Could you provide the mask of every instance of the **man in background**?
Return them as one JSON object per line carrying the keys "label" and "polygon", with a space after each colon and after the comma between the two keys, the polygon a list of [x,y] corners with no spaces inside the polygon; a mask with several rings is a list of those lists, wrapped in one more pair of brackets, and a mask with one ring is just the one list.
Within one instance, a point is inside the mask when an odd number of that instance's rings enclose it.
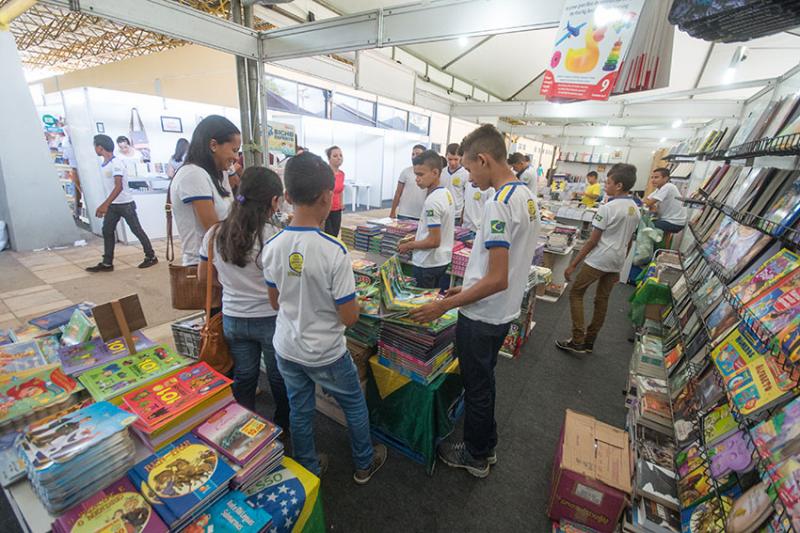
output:
{"label": "man in background", "polygon": [[[416,183],[416,176],[412,165],[404,169],[398,178],[398,182],[395,194],[392,203],[390,214],[391,218],[418,220],[425,200],[427,195],[427,190],[419,187]],[[412,149],[412,160],[422,154],[426,149],[423,145],[417,144]]]}
{"label": "man in background", "polygon": [[536,197],[537,193],[537,178],[534,170],[526,160],[525,155],[519,152],[516,152],[508,157],[508,163],[512,168],[516,174],[517,179],[527,185],[531,192],[533,197]]}

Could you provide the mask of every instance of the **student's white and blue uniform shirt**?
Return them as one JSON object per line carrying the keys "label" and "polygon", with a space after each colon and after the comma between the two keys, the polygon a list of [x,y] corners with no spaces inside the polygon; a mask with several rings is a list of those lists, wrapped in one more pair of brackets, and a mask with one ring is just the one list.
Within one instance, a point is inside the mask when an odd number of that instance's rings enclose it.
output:
{"label": "student's white and blue uniform shirt", "polygon": [[465,190],[464,210],[463,221],[462,225],[471,230],[477,232],[480,228],[484,205],[488,200],[494,196],[495,192],[494,188],[490,187],[484,191],[470,182]]}
{"label": "student's white and blue uniform shirt", "polygon": [[122,190],[112,202],[112,204],[126,204],[134,201],[128,185],[128,174],[127,169],[123,161],[114,155],[109,161],[101,163],[101,172],[103,179],[104,187],[106,195],[110,195],[115,185],[115,177],[120,175]]}
{"label": "student's white and blue uniform shirt", "polygon": [[621,271],[628,251],[628,246],[639,223],[640,219],[639,209],[631,196],[609,198],[607,202],[600,205],[596,212],[592,222],[593,227],[602,231],[602,235],[596,247],[591,250],[584,260],[585,264],[600,271],[610,273]]}
{"label": "student's white and blue uniform shirt", "polygon": [[522,298],[526,288],[540,227],[538,202],[524,182],[514,181],[502,186],[484,206],[481,228],[477,233],[465,273],[463,285],[465,289],[475,284],[488,273],[490,250],[495,247],[503,247],[509,249],[508,274],[508,285],[506,289],[473,303],[460,308],[460,312],[470,319],[496,325],[508,323],[515,319],[519,314]]}
{"label": "student's white and blue uniform shirt", "polygon": [[535,199],[537,195],[537,189],[538,181],[537,177],[536,172],[530,164],[527,167],[517,174],[518,179],[526,185],[527,185]]}
{"label": "student's white and blue uniform shirt", "polygon": [[415,238],[416,241],[424,240],[430,233],[429,229],[436,227],[440,228],[441,235],[439,247],[430,249],[415,249],[412,253],[412,264],[418,267],[425,268],[439,267],[451,263],[454,240],[455,210],[453,198],[449,190],[441,186],[429,193],[424,202]]}
{"label": "student's white and blue uniform shirt", "polygon": [[350,255],[342,242],[324,233],[317,228],[288,226],[267,242],[262,253],[263,271],[267,286],[276,288],[279,292],[279,306],[273,343],[277,354],[285,359],[306,366],[317,367],[327,365],[339,359],[346,353],[345,328],[338,314],[337,306],[355,299],[355,282]]}
{"label": "student's white and blue uniform shirt", "polygon": [[469,183],[469,173],[464,167],[459,166],[452,174],[447,166],[442,171],[442,185],[448,189],[453,197],[456,217],[460,217],[464,208],[464,203],[465,189]]}

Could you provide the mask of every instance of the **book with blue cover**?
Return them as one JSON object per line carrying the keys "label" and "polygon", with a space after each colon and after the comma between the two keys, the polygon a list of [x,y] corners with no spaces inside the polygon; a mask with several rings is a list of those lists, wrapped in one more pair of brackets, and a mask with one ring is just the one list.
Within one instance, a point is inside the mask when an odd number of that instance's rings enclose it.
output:
{"label": "book with blue cover", "polygon": [[67,324],[70,320],[75,310],[81,310],[86,316],[91,316],[94,304],[87,302],[82,302],[77,304],[61,309],[30,319],[29,323],[43,330],[53,330],[61,327]]}
{"label": "book with blue cover", "polygon": [[185,437],[167,446],[135,465],[127,474],[134,485],[150,503],[165,523],[172,529],[179,529],[195,515],[222,494],[228,491],[229,484],[235,473],[214,448],[205,443],[192,434],[187,434]]}
{"label": "book with blue cover", "polygon": [[252,506],[247,500],[247,496],[241,491],[231,491],[213,505],[190,524],[187,529],[194,533],[256,533],[268,530],[272,523],[272,515],[263,508]]}

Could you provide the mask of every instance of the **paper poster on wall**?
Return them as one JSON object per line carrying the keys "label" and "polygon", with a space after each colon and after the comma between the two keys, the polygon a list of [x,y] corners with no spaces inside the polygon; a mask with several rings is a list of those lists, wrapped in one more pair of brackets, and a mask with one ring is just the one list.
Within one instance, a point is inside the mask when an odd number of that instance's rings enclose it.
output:
{"label": "paper poster on wall", "polygon": [[270,152],[277,152],[287,156],[291,156],[295,155],[296,146],[294,125],[289,124],[272,122],[268,124],[268,147]]}
{"label": "paper poster on wall", "polygon": [[636,25],[645,0],[566,0],[549,67],[545,72],[540,93],[553,100],[607,100],[613,89],[622,62],[633,38]]}

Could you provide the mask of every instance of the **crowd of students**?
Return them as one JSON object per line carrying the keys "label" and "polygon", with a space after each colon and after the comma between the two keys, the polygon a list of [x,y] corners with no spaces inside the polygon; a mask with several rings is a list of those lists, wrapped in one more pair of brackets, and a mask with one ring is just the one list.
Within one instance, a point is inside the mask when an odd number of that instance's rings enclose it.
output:
{"label": "crowd of students", "polygon": [[[348,420],[355,483],[367,483],[387,459],[386,447],[371,441],[367,408],[356,368],[346,346],[344,331],[359,318],[350,253],[337,236],[340,228],[344,182],[342,150],[335,145],[326,150],[327,162],[305,149],[287,161],[282,179],[268,167],[248,167],[232,188],[228,171],[238,160],[242,137],[235,125],[223,117],[214,115],[202,119],[181,156],[169,189],[173,214],[182,242],[182,265],[197,265],[201,279],[209,271],[222,290],[223,331],[234,361],[232,390],[238,402],[253,410],[262,360],[276,407],[273,420],[290,431],[294,458],[313,473],[323,475],[329,459],[316,451],[314,439],[315,387],[319,384],[336,398]],[[465,422],[462,440],[442,444],[437,452],[442,462],[485,478],[497,460],[497,431],[494,413],[496,390],[494,374],[498,353],[512,321],[518,316],[540,230],[540,215],[536,192],[538,175],[519,153],[508,156],[504,136],[495,127],[483,124],[457,144],[448,144],[445,157],[418,144],[412,148],[412,165],[401,173],[390,216],[418,220],[416,238],[399,246],[399,252],[412,251],[413,274],[419,287],[438,288],[452,257],[455,225],[463,223],[477,233],[462,285],[447,289],[443,298],[412,311],[412,318],[424,324],[458,307],[455,346],[465,390]],[[597,210],[590,239],[564,273],[569,280],[580,262],[584,262],[571,288],[572,338],[556,343],[561,349],[581,353],[590,352],[604,319],[610,291],[615,284],[639,220],[639,210],[630,193],[637,176],[633,165],[613,165],[605,183],[606,200]],[[114,161],[112,140],[100,135],[94,140],[113,191],[101,208],[109,215],[127,217],[126,197],[119,198],[124,170]],[[598,283],[594,317],[584,330],[583,297],[587,287]],[[666,183],[652,197],[651,209],[667,208],[675,195]],[[282,230],[271,223],[285,201],[292,205],[292,222]],[[594,204],[600,196],[596,173],[582,199]],[[140,238],[148,261],[156,260],[145,234]],[[113,253],[102,261],[112,265]],[[126,218],[133,230],[138,221]]]}

